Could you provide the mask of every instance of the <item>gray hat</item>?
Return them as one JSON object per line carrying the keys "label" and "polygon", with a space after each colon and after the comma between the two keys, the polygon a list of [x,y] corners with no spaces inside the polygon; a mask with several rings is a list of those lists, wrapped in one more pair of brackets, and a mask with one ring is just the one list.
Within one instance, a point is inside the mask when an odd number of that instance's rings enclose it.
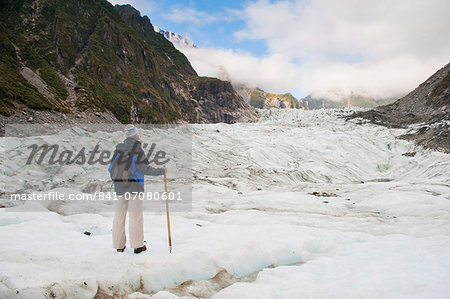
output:
{"label": "gray hat", "polygon": [[132,137],[138,135],[138,130],[134,125],[130,124],[128,125],[126,125],[124,132],[126,137],[129,138],[127,137]]}

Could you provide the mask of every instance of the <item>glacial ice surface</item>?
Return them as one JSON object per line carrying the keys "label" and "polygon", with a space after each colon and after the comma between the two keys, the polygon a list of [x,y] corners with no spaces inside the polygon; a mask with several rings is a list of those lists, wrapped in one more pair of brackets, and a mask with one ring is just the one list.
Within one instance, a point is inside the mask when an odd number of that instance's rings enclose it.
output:
{"label": "glacial ice surface", "polygon": [[[90,213],[89,205],[49,205],[29,202],[25,205],[38,205],[42,212],[23,212],[23,205],[0,210],[0,298],[17,296],[25,298],[66,297],[91,298],[97,294],[135,298],[211,297],[216,298],[450,298],[450,160],[448,155],[423,149],[396,137],[405,131],[366,124],[356,125],[357,120],[346,122],[341,116],[350,113],[342,110],[263,110],[259,122],[246,124],[199,124],[193,126],[192,144],[193,156],[193,211],[171,213],[173,253],[168,252],[165,214],[145,212],[145,234],[150,250],[135,256],[128,246],[124,253],[114,252],[111,239],[112,212]],[[48,170],[37,167],[18,173],[17,151],[27,145],[27,139],[10,140],[17,148],[11,149],[2,141],[2,193],[38,190],[69,192],[87,192],[94,188],[109,188],[107,169],[98,166],[77,166],[48,174]],[[96,136],[112,146],[122,136],[112,133]],[[163,185],[152,180],[147,182],[147,189],[156,190]],[[155,132],[142,132],[143,137],[150,139]],[[417,152],[413,157],[403,156],[408,152]],[[8,198],[4,197],[0,203],[6,204]]]}

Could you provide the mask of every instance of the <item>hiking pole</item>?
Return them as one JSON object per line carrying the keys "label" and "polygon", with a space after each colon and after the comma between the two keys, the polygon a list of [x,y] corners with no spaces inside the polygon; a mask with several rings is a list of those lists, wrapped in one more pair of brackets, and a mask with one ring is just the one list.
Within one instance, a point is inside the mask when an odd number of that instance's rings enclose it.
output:
{"label": "hiking pole", "polygon": [[164,175],[164,179],[166,198],[166,213],[167,219],[168,235],[169,247],[169,251],[171,254],[172,247],[171,234],[170,225],[169,210],[168,199],[167,182],[167,176],[166,174],[167,170],[165,169]]}

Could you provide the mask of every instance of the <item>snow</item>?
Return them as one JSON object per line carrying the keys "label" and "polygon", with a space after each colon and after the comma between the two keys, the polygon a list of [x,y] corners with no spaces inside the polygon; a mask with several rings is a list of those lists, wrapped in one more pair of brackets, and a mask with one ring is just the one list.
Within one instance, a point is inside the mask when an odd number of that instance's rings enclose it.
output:
{"label": "snow", "polygon": [[177,49],[190,48],[196,48],[196,47],[193,41],[177,33],[174,33],[169,31],[163,30],[157,26],[153,25],[153,27],[154,31],[161,34],[174,45]]}
{"label": "snow", "polygon": [[441,264],[437,262],[443,258],[443,249],[448,252],[450,248],[448,240],[437,237],[413,238],[400,235],[390,235],[371,238],[367,241],[344,245],[331,256],[319,258],[300,266],[281,266],[274,269],[264,269],[253,283],[237,283],[219,292],[213,298],[297,298],[302,297],[311,298],[448,298],[449,277],[442,274],[448,273],[449,263],[444,260]]}
{"label": "snow", "polygon": [[[450,162],[448,155],[423,149],[396,137],[406,131],[346,121],[340,117],[348,112],[337,110],[299,111],[295,110],[262,110],[260,122],[252,124],[201,124],[192,126],[193,176],[192,211],[171,213],[173,251],[169,255],[165,214],[154,212],[145,212],[145,232],[149,250],[137,256],[128,247],[123,254],[112,250],[111,238],[112,212],[105,210],[94,211],[96,205],[31,202],[0,210],[0,297],[44,298],[53,296],[62,297],[91,298],[97,294],[142,298],[212,297],[223,298],[450,298]],[[54,172],[40,167],[18,168],[19,151],[31,142],[25,138],[2,141],[2,193],[24,190],[89,193],[89,187],[109,188],[105,169],[97,165],[79,167],[74,165]],[[116,134],[78,136],[77,129],[70,134],[84,142],[98,142],[99,137],[110,147],[122,137]],[[160,182],[149,180],[147,186],[155,190],[162,187]],[[333,196],[317,197],[313,192],[326,193]],[[417,152],[414,157],[402,156],[407,152]],[[0,204],[9,205],[4,195]],[[169,138],[175,131],[161,134]],[[149,138],[154,133],[144,133]]]}

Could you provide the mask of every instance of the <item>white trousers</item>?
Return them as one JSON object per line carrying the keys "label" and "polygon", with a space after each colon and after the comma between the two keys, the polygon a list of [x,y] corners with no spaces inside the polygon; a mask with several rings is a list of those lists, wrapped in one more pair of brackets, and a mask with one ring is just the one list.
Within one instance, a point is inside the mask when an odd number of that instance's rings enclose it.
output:
{"label": "white trousers", "polygon": [[143,213],[142,206],[142,200],[137,199],[133,200],[133,196],[132,194],[131,199],[127,200],[122,196],[117,196],[117,201],[115,204],[115,213],[113,223],[113,232],[112,230],[113,245],[115,249],[123,249],[126,244],[126,240],[125,225],[127,212],[129,212],[129,236],[131,248],[138,248],[144,246]]}

